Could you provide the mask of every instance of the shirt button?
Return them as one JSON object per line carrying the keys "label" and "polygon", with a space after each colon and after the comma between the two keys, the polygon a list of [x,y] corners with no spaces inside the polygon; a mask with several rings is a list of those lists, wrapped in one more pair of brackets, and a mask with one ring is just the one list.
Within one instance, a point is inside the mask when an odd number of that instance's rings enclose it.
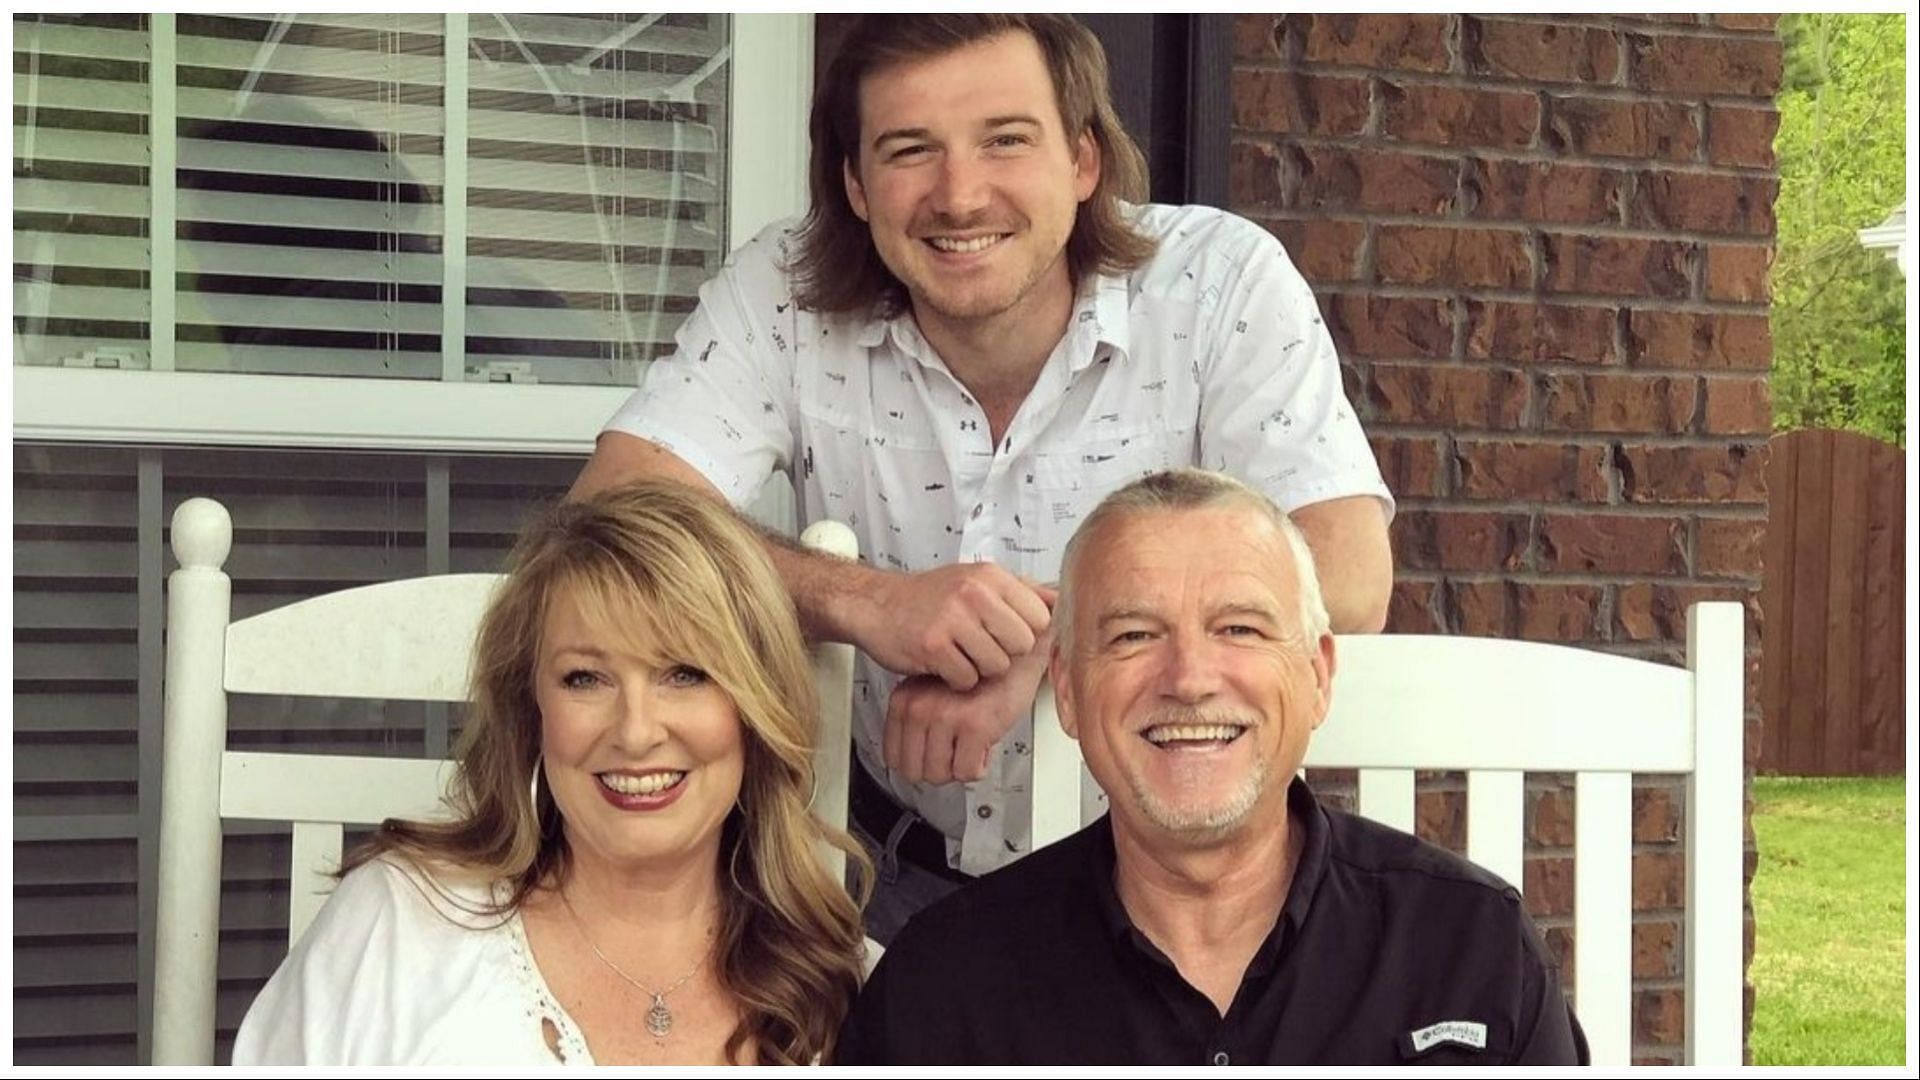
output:
{"label": "shirt button", "polygon": [[983,511],[983,504],[977,504],[973,509],[971,513],[971,518],[976,519],[980,516]]}
{"label": "shirt button", "polygon": [[983,820],[991,818],[994,809],[989,805],[981,805],[976,810],[976,815]]}
{"label": "shirt button", "polygon": [[1211,1060],[1213,1065],[1218,1066],[1226,1066],[1230,1064],[1230,1057],[1228,1053],[1224,1051],[1217,1051],[1212,1056]]}

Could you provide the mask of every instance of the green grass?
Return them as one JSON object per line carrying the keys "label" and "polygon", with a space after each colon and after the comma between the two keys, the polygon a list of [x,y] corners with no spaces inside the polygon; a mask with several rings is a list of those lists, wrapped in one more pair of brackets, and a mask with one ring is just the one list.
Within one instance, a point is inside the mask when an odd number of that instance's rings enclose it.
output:
{"label": "green grass", "polygon": [[1760,860],[1752,890],[1757,937],[1750,975],[1757,997],[1750,1044],[1755,1065],[1902,1064],[1905,1056],[1905,798],[1903,778],[1794,779],[1760,777],[1753,782],[1754,824]]}

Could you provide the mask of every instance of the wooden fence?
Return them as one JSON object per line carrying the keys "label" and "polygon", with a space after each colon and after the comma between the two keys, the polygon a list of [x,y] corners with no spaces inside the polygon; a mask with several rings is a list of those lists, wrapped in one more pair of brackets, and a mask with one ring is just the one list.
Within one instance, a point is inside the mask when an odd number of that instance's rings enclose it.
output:
{"label": "wooden fence", "polygon": [[1889,775],[1904,771],[1905,523],[1905,454],[1899,447],[1856,433],[1805,429],[1772,438],[1767,475],[1770,504],[1762,598],[1763,625],[1761,682],[1763,733],[1759,771],[1779,775]]}

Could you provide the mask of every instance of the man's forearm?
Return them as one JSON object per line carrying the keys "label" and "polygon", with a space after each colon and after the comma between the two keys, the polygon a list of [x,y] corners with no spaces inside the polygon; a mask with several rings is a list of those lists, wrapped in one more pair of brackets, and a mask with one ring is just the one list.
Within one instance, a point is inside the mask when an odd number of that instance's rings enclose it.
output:
{"label": "man's forearm", "polygon": [[1329,616],[1331,630],[1336,633],[1379,633],[1385,625],[1392,584],[1390,554],[1384,558],[1360,557],[1360,553],[1349,551],[1332,551],[1324,561],[1316,550],[1316,562],[1320,569],[1322,590]]}
{"label": "man's forearm", "polygon": [[[857,630],[864,625],[861,617],[870,607],[875,576],[885,573],[862,565],[813,552],[763,529],[756,528],[794,601],[804,630],[817,639],[858,643]],[[725,497],[706,477],[672,452],[646,439],[611,430],[599,436],[594,452],[569,492],[568,498],[581,498],[618,484],[645,479],[662,479],[680,482],[725,504]]]}
{"label": "man's forearm", "polygon": [[873,624],[879,587],[890,572],[803,548],[797,542],[761,528],[760,533],[776,569],[793,598],[804,631],[814,639],[863,645],[867,628]]}
{"label": "man's forearm", "polygon": [[1385,519],[1378,501],[1371,496],[1359,496],[1312,504],[1294,510],[1290,515],[1304,535],[1313,554],[1322,594],[1334,633],[1375,633],[1384,628],[1393,580],[1392,558]]}

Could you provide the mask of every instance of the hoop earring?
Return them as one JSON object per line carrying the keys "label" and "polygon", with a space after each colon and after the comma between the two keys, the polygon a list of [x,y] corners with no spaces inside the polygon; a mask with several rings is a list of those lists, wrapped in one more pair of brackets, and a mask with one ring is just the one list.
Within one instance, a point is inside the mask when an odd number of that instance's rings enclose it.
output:
{"label": "hoop earring", "polygon": [[544,755],[536,755],[529,783],[529,803],[536,830],[536,835],[543,836],[545,831],[539,805],[539,788],[543,767]]}

